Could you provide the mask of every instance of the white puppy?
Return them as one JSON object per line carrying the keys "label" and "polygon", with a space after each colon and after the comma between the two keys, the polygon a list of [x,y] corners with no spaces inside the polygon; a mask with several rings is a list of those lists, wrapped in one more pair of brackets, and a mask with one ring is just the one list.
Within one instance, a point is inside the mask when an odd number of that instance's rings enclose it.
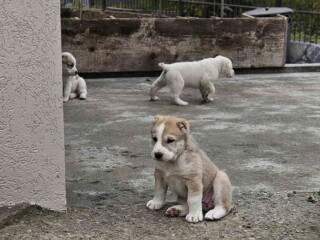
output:
{"label": "white puppy", "polygon": [[62,59],[63,87],[63,101],[66,102],[70,99],[78,97],[82,100],[86,99],[87,93],[87,88],[85,80],[81,77],[78,74],[76,66],[76,60],[72,54],[67,52],[63,52],[62,55]]}
{"label": "white puppy", "polygon": [[150,92],[150,100],[156,100],[160,99],[155,95],[160,89],[167,85],[170,87],[170,91],[172,102],[178,105],[187,105],[188,103],[180,99],[180,94],[183,88],[186,87],[198,88],[200,91],[203,98],[206,102],[213,101],[213,99],[211,95],[215,92],[215,88],[213,84],[214,80],[220,77],[226,77],[230,78],[234,76],[234,71],[232,68],[232,64],[231,60],[225,57],[221,56],[216,56],[218,57],[204,59],[200,61],[188,62],[184,62],[169,64],[159,63],[159,65],[163,70],[161,74],[158,78],[152,85]]}
{"label": "white puppy", "polygon": [[167,188],[170,187],[177,195],[178,205],[172,206],[166,210],[166,215],[171,217],[186,216],[187,222],[198,222],[203,220],[203,211],[208,211],[205,215],[205,219],[210,220],[217,220],[228,214],[231,209],[232,191],[232,187],[227,174],[219,169],[198,146],[195,140],[189,134],[189,123],[184,119],[166,116],[156,116],[151,128],[151,134],[154,145],[151,155],[155,160],[155,194],[153,199],[148,202],[146,206],[152,210],[160,209],[164,205],[166,196]]}

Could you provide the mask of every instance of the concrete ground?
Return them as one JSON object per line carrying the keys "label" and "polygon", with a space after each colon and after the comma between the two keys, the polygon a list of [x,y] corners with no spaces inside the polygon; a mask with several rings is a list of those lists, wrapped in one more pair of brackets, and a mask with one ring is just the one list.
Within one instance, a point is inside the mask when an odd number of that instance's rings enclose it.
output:
{"label": "concrete ground", "polygon": [[[67,181],[67,197],[69,208],[68,213],[52,213],[36,208],[31,208],[23,215],[7,223],[0,231],[0,239],[178,239],[320,239],[320,158],[320,73],[288,73],[282,74],[239,75],[232,79],[221,79],[216,82],[216,92],[214,102],[207,104],[202,103],[198,90],[188,89],[184,91],[181,98],[190,104],[185,107],[170,105],[168,90],[161,91],[158,95],[162,100],[155,102],[149,101],[148,92],[154,77],[149,81],[143,78],[87,79],[89,96],[86,101],[72,100],[64,104]],[[234,211],[220,221],[189,224],[182,218],[168,218],[164,216],[165,208],[155,212],[145,209],[145,203],[153,197],[153,161],[151,157],[150,124],[155,114],[180,116],[190,121],[192,134],[199,144],[219,167],[228,173],[234,187]],[[169,193],[167,207],[175,202],[174,194]]]}

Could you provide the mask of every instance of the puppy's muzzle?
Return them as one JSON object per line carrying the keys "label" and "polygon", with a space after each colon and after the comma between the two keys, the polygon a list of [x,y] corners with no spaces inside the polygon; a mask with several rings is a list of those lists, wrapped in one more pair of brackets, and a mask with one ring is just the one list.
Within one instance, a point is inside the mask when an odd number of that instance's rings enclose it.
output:
{"label": "puppy's muzzle", "polygon": [[163,154],[160,152],[155,152],[154,155],[157,160],[160,160],[162,158]]}
{"label": "puppy's muzzle", "polygon": [[78,71],[75,71],[75,75],[78,75]]}

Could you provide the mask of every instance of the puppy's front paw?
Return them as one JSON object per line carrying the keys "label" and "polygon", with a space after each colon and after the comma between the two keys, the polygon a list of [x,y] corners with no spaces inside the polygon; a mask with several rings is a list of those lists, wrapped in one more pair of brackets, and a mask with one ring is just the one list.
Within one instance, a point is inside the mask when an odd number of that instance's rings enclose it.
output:
{"label": "puppy's front paw", "polygon": [[188,102],[181,100],[177,101],[175,103],[180,106],[187,106],[188,104]]}
{"label": "puppy's front paw", "polygon": [[210,211],[206,213],[205,218],[207,220],[218,220],[225,216],[227,213],[227,211],[223,208],[218,206],[216,207],[212,210],[210,210]]}
{"label": "puppy's front paw", "polygon": [[147,208],[149,208],[151,210],[156,210],[161,209],[164,204],[163,202],[157,201],[153,199],[151,200],[146,204]]}
{"label": "puppy's front paw", "polygon": [[171,207],[166,210],[165,215],[171,217],[177,217],[186,216],[188,212],[188,207],[185,205],[176,205],[172,207]]}
{"label": "puppy's front paw", "polygon": [[77,96],[77,94],[75,93],[70,93],[69,98],[70,99],[76,98]]}
{"label": "puppy's front paw", "polygon": [[63,98],[63,102],[67,102],[69,98],[67,97],[65,98]]}
{"label": "puppy's front paw", "polygon": [[191,213],[187,214],[186,219],[189,222],[198,223],[196,222],[201,222],[203,219],[203,215],[201,211],[193,213]]}
{"label": "puppy's front paw", "polygon": [[214,101],[215,100],[211,97],[207,97],[205,100],[206,103]]}

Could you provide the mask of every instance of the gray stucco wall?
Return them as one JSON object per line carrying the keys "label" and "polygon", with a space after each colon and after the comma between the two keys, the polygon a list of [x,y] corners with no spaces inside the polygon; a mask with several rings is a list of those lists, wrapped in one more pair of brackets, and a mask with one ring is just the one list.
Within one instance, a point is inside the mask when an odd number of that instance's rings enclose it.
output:
{"label": "gray stucco wall", "polygon": [[64,143],[62,97],[61,62],[60,6],[60,0],[45,1],[41,0],[0,0],[0,81],[1,85],[0,92],[0,206],[9,205],[25,202],[56,210],[62,210],[66,208],[65,183]]}

